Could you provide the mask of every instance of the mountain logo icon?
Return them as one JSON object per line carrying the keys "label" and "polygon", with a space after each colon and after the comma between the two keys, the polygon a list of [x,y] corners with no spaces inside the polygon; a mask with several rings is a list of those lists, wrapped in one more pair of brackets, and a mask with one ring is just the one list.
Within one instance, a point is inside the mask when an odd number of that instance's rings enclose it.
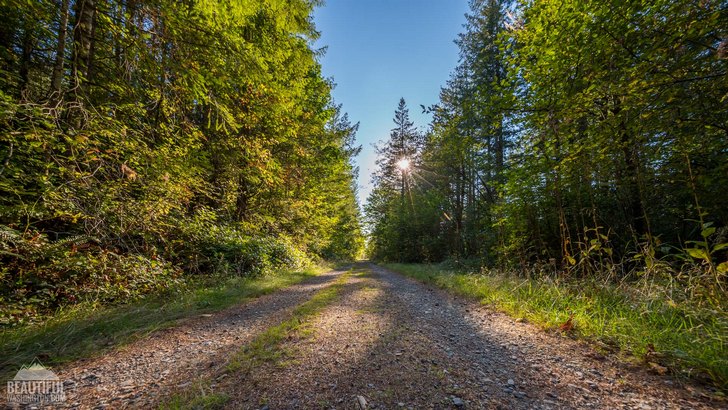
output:
{"label": "mountain logo icon", "polygon": [[37,359],[29,366],[22,366],[15,376],[13,380],[16,381],[58,381],[60,380],[54,372],[44,367]]}

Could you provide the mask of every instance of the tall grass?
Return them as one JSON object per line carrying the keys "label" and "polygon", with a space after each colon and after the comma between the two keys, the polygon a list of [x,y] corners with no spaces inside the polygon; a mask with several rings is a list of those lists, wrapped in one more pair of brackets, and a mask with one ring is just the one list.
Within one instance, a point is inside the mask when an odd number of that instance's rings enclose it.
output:
{"label": "tall grass", "polygon": [[563,324],[573,312],[574,335],[595,342],[605,348],[622,352],[667,367],[675,374],[709,382],[722,390],[728,389],[728,316],[725,309],[695,305],[686,302],[676,303],[657,288],[647,289],[622,287],[581,279],[558,280],[553,278],[527,279],[492,271],[473,273],[460,272],[432,265],[388,264],[388,268],[427,283],[431,283],[457,294],[474,298],[514,317],[526,319],[547,329]]}

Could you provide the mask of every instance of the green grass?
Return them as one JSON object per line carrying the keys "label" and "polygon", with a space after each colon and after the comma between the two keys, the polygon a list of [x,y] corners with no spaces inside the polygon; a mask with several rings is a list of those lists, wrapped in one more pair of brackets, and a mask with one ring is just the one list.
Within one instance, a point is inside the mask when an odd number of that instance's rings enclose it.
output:
{"label": "green grass", "polygon": [[[570,311],[574,314],[574,335],[591,341],[605,349],[625,353],[644,360],[666,366],[675,374],[709,382],[723,391],[728,390],[728,316],[724,309],[713,309],[675,303],[659,292],[645,293],[632,288],[629,292],[612,285],[581,280],[557,281],[547,278],[538,280],[521,278],[497,273],[473,274],[450,271],[431,265],[387,264],[387,268],[460,295],[476,299],[516,318],[522,318],[548,329],[557,327],[568,319]],[[656,353],[648,353],[652,345]]]}
{"label": "green grass", "polygon": [[194,396],[190,395],[178,395],[174,396],[167,402],[160,405],[159,409],[170,410],[182,410],[186,409],[203,410],[208,410],[223,409],[230,399],[228,395],[221,393],[206,392],[203,387],[199,394]]}
{"label": "green grass", "polygon": [[21,365],[31,363],[37,356],[44,364],[52,366],[102,353],[113,347],[133,341],[158,329],[172,326],[185,318],[221,310],[249,299],[273,292],[319,274],[325,268],[313,268],[299,272],[281,272],[253,278],[238,277],[221,279],[209,278],[165,294],[148,298],[117,307],[106,307],[83,304],[58,312],[55,316],[40,324],[6,330],[0,333],[0,381],[12,378]]}

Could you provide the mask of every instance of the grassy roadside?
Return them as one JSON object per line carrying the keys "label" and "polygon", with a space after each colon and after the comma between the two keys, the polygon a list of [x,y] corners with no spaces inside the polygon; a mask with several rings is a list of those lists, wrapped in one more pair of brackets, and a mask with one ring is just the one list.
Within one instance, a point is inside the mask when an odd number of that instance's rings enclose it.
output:
{"label": "grassy roadside", "polygon": [[669,371],[675,374],[707,382],[726,392],[728,387],[728,316],[725,311],[673,303],[663,294],[630,293],[614,286],[606,286],[602,283],[580,281],[560,282],[547,279],[531,280],[496,274],[471,274],[446,270],[437,266],[413,264],[385,264],[387,268],[460,295],[476,299],[516,318],[522,318],[548,329],[557,327],[567,321],[569,314],[573,312],[574,336],[591,341],[609,351],[618,351],[642,359],[658,372]]}
{"label": "grassy roadside", "polygon": [[[256,367],[264,363],[278,363],[287,357],[291,356],[291,352],[285,351],[281,345],[294,335],[305,336],[309,335],[312,331],[310,327],[311,319],[338,298],[342,289],[353,272],[353,270],[343,274],[330,285],[314,294],[310,299],[295,308],[288,319],[277,325],[266,329],[232,356],[226,367],[225,372],[242,372],[246,374]],[[209,386],[213,382],[208,379],[199,379],[191,387],[170,397],[168,401],[161,405],[160,409],[213,409],[222,408],[229,401],[229,397],[224,393],[216,391]]]}
{"label": "grassy roadside", "polygon": [[58,312],[54,317],[38,325],[10,329],[0,333],[0,381],[12,378],[22,364],[29,364],[37,356],[44,364],[52,366],[101,353],[113,347],[130,342],[155,330],[175,325],[179,320],[201,314],[214,312],[259,296],[270,293],[316,275],[328,269],[322,266],[295,272],[284,271],[253,278],[234,277],[222,279],[208,278],[164,294],[148,298],[117,307],[103,307],[81,304],[67,310]]}

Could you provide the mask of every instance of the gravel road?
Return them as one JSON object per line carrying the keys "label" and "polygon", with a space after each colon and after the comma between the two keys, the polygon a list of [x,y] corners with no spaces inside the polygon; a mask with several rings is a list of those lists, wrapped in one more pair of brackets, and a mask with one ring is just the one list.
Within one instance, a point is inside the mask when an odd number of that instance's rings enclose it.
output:
{"label": "gravel road", "polygon": [[100,357],[76,362],[56,372],[63,382],[67,398],[65,407],[87,409],[154,408],[165,395],[174,390],[187,387],[194,379],[217,372],[233,353],[263,330],[284,320],[294,307],[306,301],[317,291],[326,286],[339,275],[341,271],[331,271],[275,293],[263,296],[241,305],[213,314],[205,314],[182,323],[176,327],[154,332],[148,337]]}
{"label": "gravel road", "polygon": [[198,317],[97,358],[76,362],[56,372],[66,383],[68,408],[155,408],[171,393],[189,388],[199,378],[211,381],[211,390],[228,395],[227,409],[359,408],[365,403],[369,409],[582,409],[678,409],[727,408],[726,403],[703,393],[702,389],[595,352],[591,347],[556,333],[549,333],[527,323],[520,323],[475,302],[455,297],[372,264],[358,264],[341,288],[338,297],[308,322],[307,331],[288,336],[280,348],[284,359],[243,372],[225,372],[230,356],[267,328],[288,319],[293,309],[333,282],[343,272],[335,271],[216,314]]}
{"label": "gravel road", "polygon": [[358,408],[357,396],[362,396],[369,408],[444,409],[451,408],[494,409],[567,409],[596,408],[603,409],[724,408],[725,402],[712,402],[695,387],[682,385],[668,377],[652,374],[638,366],[630,366],[597,353],[590,347],[564,336],[547,333],[532,325],[515,321],[480,305],[429,287],[375,265],[366,265],[364,275],[354,275],[340,299],[317,317],[313,327],[317,330],[312,337],[292,341],[286,349],[295,351],[296,360],[283,366],[262,367],[244,379],[231,379],[224,387],[233,397],[230,408],[259,408],[266,403],[270,409],[306,408]]}

